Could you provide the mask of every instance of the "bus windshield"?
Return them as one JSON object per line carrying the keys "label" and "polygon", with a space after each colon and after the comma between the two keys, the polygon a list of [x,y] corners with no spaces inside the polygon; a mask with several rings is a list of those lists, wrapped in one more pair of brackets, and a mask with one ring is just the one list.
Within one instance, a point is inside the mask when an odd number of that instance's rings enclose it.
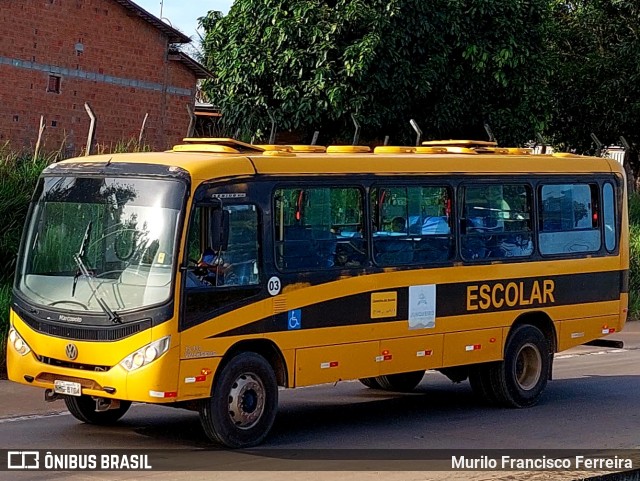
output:
{"label": "bus windshield", "polygon": [[185,184],[172,180],[90,177],[46,177],[41,180],[35,195],[16,275],[16,289],[33,304],[69,311],[105,313],[113,321],[120,321],[117,312],[137,309],[161,303],[170,298],[179,214],[185,194]]}

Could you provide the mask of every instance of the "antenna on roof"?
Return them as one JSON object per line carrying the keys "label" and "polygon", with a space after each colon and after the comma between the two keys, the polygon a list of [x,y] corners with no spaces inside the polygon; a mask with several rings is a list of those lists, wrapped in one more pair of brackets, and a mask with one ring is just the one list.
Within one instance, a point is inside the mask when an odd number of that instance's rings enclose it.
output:
{"label": "antenna on roof", "polygon": [[595,156],[600,157],[602,153],[603,144],[594,133],[589,134],[596,145],[596,147]]}
{"label": "antenna on roof", "polygon": [[420,128],[417,123],[414,119],[410,119],[410,124],[416,133],[417,135],[416,142],[415,146],[420,146],[422,134],[423,134],[422,130]]}
{"label": "antenna on roof", "polygon": [[276,132],[276,122],[275,118],[270,110],[266,110],[271,120],[271,130],[269,140],[269,144],[273,145],[275,144]]}
{"label": "antenna on roof", "polygon": [[538,132],[536,135],[538,142],[541,146],[541,151],[540,153],[544,155],[546,152],[547,148],[546,143],[544,139],[540,133]]}
{"label": "antenna on roof", "polygon": [[360,130],[360,125],[357,121],[355,116],[352,112],[351,117],[353,122],[355,126],[355,131],[352,145],[357,145],[359,140]]}
{"label": "antenna on roof", "polygon": [[624,136],[620,136],[620,143],[626,151],[632,150],[631,149],[630,145]]}
{"label": "antenna on roof", "polygon": [[316,145],[319,135],[320,132],[315,130],[312,138],[311,145]]}
{"label": "antenna on roof", "polygon": [[384,139],[384,143],[383,144],[384,146],[388,146],[389,145],[390,137],[389,135],[386,135]]}
{"label": "antenna on roof", "polygon": [[488,136],[490,141],[495,142],[497,142],[495,135],[494,135],[490,126],[488,123],[484,123],[484,128]]}
{"label": "antenna on roof", "polygon": [[236,139],[236,140],[240,139],[241,131],[241,129],[242,128],[238,127],[235,133],[234,139]]}

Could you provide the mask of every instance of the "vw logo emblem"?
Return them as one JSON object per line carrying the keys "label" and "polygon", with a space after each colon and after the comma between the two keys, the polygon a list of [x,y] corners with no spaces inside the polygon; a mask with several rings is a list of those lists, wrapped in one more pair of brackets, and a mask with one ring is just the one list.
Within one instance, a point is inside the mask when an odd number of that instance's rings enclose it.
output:
{"label": "vw logo emblem", "polygon": [[67,357],[71,360],[75,360],[77,358],[78,354],[78,350],[76,346],[76,345],[70,343],[70,344],[67,345],[65,350],[66,352]]}

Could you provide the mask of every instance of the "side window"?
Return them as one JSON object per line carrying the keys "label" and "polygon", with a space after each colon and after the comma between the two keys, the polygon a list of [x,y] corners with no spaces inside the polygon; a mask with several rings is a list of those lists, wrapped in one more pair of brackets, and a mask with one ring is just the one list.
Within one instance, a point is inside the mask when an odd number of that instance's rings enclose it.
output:
{"label": "side window", "polygon": [[258,260],[258,213],[255,205],[224,205],[223,209],[228,213],[229,236],[227,250],[217,252],[212,249],[211,234],[212,215],[214,210],[220,208],[208,206],[197,206],[194,211],[189,232],[187,251],[190,264],[196,268],[187,270],[187,288],[255,285],[259,283]]}
{"label": "side window", "polygon": [[364,219],[361,190],[353,187],[331,187],[327,188],[313,187],[278,188],[275,193],[275,235],[276,261],[278,268],[285,270],[309,270],[333,268],[356,268],[364,265],[367,258],[366,238],[364,234]]}
{"label": "side window", "polygon": [[532,194],[530,187],[526,185],[516,184],[496,185],[467,185],[463,190],[461,223],[461,253],[463,258],[467,260],[477,260],[489,258],[506,258],[530,256],[533,252],[532,233],[532,218],[531,214]]}
{"label": "side window", "polygon": [[451,227],[451,189],[444,186],[412,187],[376,186],[370,190],[371,211],[373,216],[372,223],[373,250],[375,263],[382,266],[388,266],[433,263],[448,261],[453,256],[453,239]]}
{"label": "side window", "polygon": [[596,184],[550,184],[541,186],[540,193],[540,232],[539,237],[540,251],[543,255],[554,254],[599,251],[601,244],[601,234],[598,222],[599,217],[598,206],[598,189]]}
{"label": "side window", "polygon": [[605,235],[605,247],[610,252],[615,250],[617,237],[615,213],[615,201],[614,190],[612,184],[607,182],[603,187],[603,219]]}

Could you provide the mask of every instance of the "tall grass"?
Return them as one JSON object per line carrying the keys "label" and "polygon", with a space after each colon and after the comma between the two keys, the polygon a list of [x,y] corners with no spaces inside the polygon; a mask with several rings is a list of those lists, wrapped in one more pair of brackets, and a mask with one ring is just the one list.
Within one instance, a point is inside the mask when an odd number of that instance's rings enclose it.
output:
{"label": "tall grass", "polygon": [[636,193],[631,196],[629,200],[629,218],[630,230],[629,234],[630,248],[630,268],[629,319],[640,320],[640,194]]}
{"label": "tall grass", "polygon": [[129,139],[107,144],[96,144],[94,154],[108,154],[138,152],[151,152],[151,147],[145,143],[139,143],[137,139],[133,138]]}
{"label": "tall grass", "polygon": [[0,316],[0,379],[2,379],[6,370],[6,362],[5,349],[9,323],[8,315],[9,313],[9,307],[11,300],[11,284],[0,285],[0,309],[2,309],[2,313]]}
{"label": "tall grass", "polygon": [[26,216],[30,199],[33,192],[39,175],[43,168],[54,160],[54,156],[40,156],[35,159],[27,154],[22,154],[11,151],[7,143],[0,147],[0,215],[3,231],[0,237],[0,283],[5,283],[12,278],[15,267],[15,260],[23,226]]}

